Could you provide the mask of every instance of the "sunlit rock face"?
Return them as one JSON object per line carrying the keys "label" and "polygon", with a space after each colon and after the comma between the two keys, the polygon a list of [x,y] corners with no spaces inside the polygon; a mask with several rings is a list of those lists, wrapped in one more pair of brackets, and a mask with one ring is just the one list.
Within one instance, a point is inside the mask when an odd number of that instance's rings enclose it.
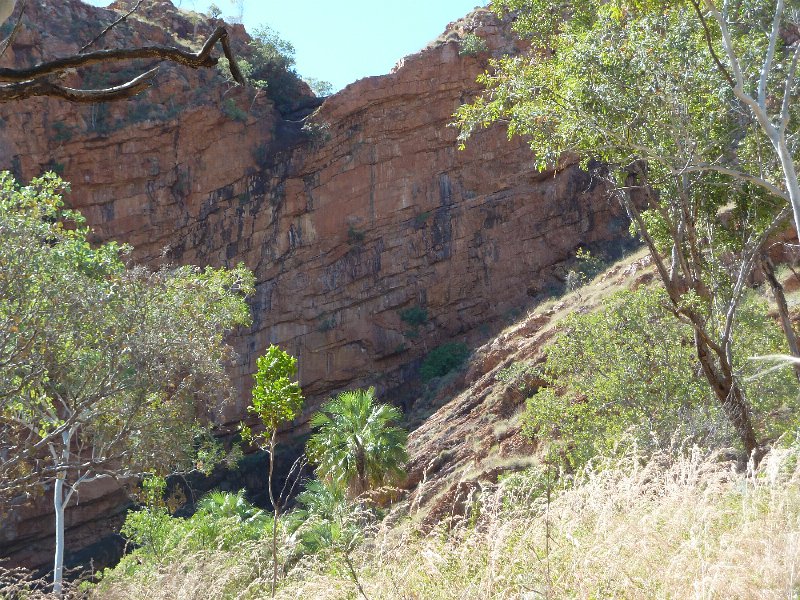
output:
{"label": "sunlit rock face", "polygon": [[[375,385],[382,397],[407,407],[414,403],[419,362],[436,345],[455,339],[473,344],[486,339],[502,324],[558,283],[558,274],[579,245],[615,246],[627,228],[620,209],[576,166],[540,175],[525,140],[508,141],[502,128],[479,133],[462,152],[456,148],[456,130],[448,125],[456,108],[480,91],[475,79],[490,58],[518,49],[506,26],[482,8],[450,26],[440,39],[419,53],[404,59],[391,74],[359,80],[322,103],[304,91],[279,111],[265,94],[231,86],[220,72],[163,66],[155,87],[137,99],[107,105],[75,106],[51,99],[0,106],[0,165],[25,180],[51,167],[72,184],[68,202],[85,214],[99,241],[113,239],[133,245],[133,260],[155,265],[165,260],[200,265],[246,265],[257,274],[252,326],[232,335],[238,358],[231,370],[238,393],[218,407],[220,425],[233,425],[243,418],[256,358],[273,342],[299,358],[300,378],[307,398],[306,411],[293,431],[302,431],[310,412],[332,393],[345,388]],[[74,51],[116,16],[113,12],[67,1],[32,3],[15,47],[3,60],[24,64]],[[187,18],[168,2],[153,3],[144,20],[130,19],[108,35],[101,44],[179,43],[197,48],[214,24]],[[50,562],[52,528],[45,504],[37,511],[15,511],[0,530],[0,552],[32,566]],[[102,494],[73,511],[75,528],[91,535],[69,534],[71,550],[107,535],[120,520],[108,517],[123,504]],[[74,85],[114,83],[139,72],[147,65],[122,65],[110,74],[78,73],[68,78]],[[487,51],[461,57],[458,38],[467,31],[486,39]],[[415,324],[402,320],[404,309],[425,309],[427,321]],[[244,30],[232,28],[240,52],[247,53]]]}

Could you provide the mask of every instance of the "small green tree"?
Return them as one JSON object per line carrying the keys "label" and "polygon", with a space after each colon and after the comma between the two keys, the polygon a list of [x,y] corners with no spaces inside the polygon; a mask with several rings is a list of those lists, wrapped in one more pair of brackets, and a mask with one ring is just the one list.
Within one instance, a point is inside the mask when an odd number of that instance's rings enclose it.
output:
{"label": "small green tree", "polygon": [[257,358],[257,371],[254,376],[255,380],[252,392],[252,403],[247,409],[258,417],[264,428],[263,433],[255,434],[248,428],[244,428],[244,438],[253,442],[268,453],[269,462],[268,479],[268,491],[274,514],[272,530],[272,549],[273,567],[272,596],[274,597],[276,588],[278,563],[277,558],[277,529],[280,512],[280,499],[276,499],[273,492],[273,481],[274,459],[278,429],[282,424],[290,422],[298,416],[302,408],[303,398],[299,383],[294,380],[297,368],[297,359],[272,344],[263,356]]}
{"label": "small green tree", "polygon": [[312,77],[304,77],[303,79],[305,82],[311,89],[317,97],[326,97],[332,95],[334,91],[333,84],[327,81]]}
{"label": "small green tree", "polygon": [[425,358],[421,366],[420,373],[423,381],[427,382],[436,377],[441,377],[462,366],[464,362],[470,354],[469,348],[464,344],[460,342],[449,342],[433,349]]}
{"label": "small green tree", "polygon": [[485,40],[474,33],[467,33],[459,42],[459,56],[473,56],[488,51],[488,46]]}
{"label": "small green tree", "polygon": [[322,410],[312,417],[311,425],[318,430],[311,437],[307,446],[308,459],[317,465],[317,473],[320,478],[333,484],[343,486],[351,496],[357,496],[370,489],[396,481],[404,475],[404,464],[408,458],[406,449],[407,433],[404,429],[393,425],[401,420],[402,414],[396,407],[375,403],[374,388],[343,392],[323,405]]}

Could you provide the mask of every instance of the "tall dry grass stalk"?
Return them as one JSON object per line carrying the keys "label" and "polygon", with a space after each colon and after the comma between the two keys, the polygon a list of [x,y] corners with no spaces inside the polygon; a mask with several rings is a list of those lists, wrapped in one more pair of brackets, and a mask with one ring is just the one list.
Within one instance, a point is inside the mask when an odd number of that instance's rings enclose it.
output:
{"label": "tall dry grass stalk", "polygon": [[[772,451],[755,473],[737,474],[733,464],[695,451],[679,458],[661,454],[644,463],[635,456],[613,462],[599,462],[554,493],[550,504],[542,492],[542,474],[515,475],[484,491],[467,517],[423,537],[408,523],[383,530],[351,555],[368,599],[420,600],[480,598],[513,599],[563,598],[698,599],[725,598],[796,599],[800,591],[800,448]],[[117,598],[261,598],[269,596],[270,563],[267,549],[249,545],[233,553],[188,555],[144,579],[120,581],[105,589],[99,598]],[[356,598],[357,591],[341,558],[308,559],[292,567],[280,586],[278,598],[300,599]]]}
{"label": "tall dry grass stalk", "polygon": [[[549,506],[540,491],[542,477],[510,477],[476,505],[481,514],[469,517],[448,534],[441,530],[425,537],[416,536],[409,527],[403,535],[386,531],[360,554],[363,584],[370,600],[491,598],[504,599],[571,598],[689,599],[723,598],[796,599],[800,593],[800,479],[797,448],[772,451],[756,473],[736,474],[734,465],[694,451],[683,457],[656,456],[644,465],[633,455],[622,461],[598,463],[554,496]],[[319,564],[315,570],[294,573],[281,598],[345,598],[353,594],[344,577],[336,577]],[[539,497],[530,501],[535,489]]]}

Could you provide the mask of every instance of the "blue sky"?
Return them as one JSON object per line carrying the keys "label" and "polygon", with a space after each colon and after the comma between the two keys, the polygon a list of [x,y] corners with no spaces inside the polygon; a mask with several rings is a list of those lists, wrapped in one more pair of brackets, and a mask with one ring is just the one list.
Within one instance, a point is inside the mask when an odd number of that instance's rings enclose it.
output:
{"label": "blue sky", "polygon": [[[484,0],[294,0],[277,2],[245,0],[243,16],[244,25],[250,30],[261,24],[267,24],[295,46],[296,52],[296,69],[301,75],[329,81],[338,89],[362,77],[387,73],[399,59],[420,49],[443,32],[448,23],[465,15],[476,6],[487,4]],[[183,8],[205,12],[212,0],[172,0]],[[236,10],[231,0],[214,0],[226,18],[235,15]],[[88,0],[91,5],[106,6],[111,0]]]}

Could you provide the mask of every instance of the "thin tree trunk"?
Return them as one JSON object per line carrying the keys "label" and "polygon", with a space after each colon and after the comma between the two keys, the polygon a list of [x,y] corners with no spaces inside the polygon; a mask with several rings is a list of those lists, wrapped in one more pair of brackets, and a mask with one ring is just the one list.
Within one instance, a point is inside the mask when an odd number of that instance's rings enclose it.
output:
{"label": "thin tree trunk", "polygon": [[[701,318],[697,315],[689,312],[680,312],[681,298],[686,290],[683,286],[688,286],[702,297],[708,291],[700,288],[701,281],[694,277],[683,282],[673,280],[666,266],[655,241],[650,234],[640,212],[630,197],[630,193],[626,191],[620,195],[623,205],[649,250],[663,284],[675,309],[676,315],[680,314],[689,321],[694,331],[694,345],[705,376],[724,412],[740,440],[748,458],[752,458],[757,465],[764,454],[764,450],[757,440],[743,391],[735,380],[729,354],[721,351],[712,349],[707,342],[708,336]],[[726,348],[727,344],[722,344],[722,348]]]}
{"label": "thin tree trunk", "polygon": [[278,569],[277,552],[277,524],[279,516],[279,507],[273,495],[273,484],[274,454],[276,442],[276,436],[277,430],[273,430],[272,434],[270,438],[269,455],[268,488],[269,495],[273,508],[272,545],[273,573],[271,594],[274,599],[276,591]]}
{"label": "thin tree trunk", "polygon": [[359,487],[357,496],[367,491],[368,485],[366,471],[366,460],[365,451],[360,442],[356,439],[355,441],[357,449],[356,464]]}
{"label": "thin tree trunk", "polygon": [[53,581],[53,592],[56,596],[61,597],[63,590],[63,565],[65,541],[65,505],[63,500],[64,492],[64,483],[65,473],[61,472],[55,481],[54,490],[55,528],[55,551]]}
{"label": "thin tree trunk", "polygon": [[[763,269],[766,279],[770,286],[775,299],[783,331],[786,338],[790,354],[795,357],[800,358],[800,348],[798,344],[797,336],[793,328],[783,287],[780,283],[775,274],[774,266],[768,255],[763,256]],[[800,364],[794,364],[793,367],[797,378],[800,382]]]}
{"label": "thin tree trunk", "polygon": [[[53,594],[61,598],[63,591],[63,566],[65,542],[65,508],[71,496],[71,492],[65,498],[64,487],[66,476],[66,470],[58,472],[54,487],[55,533],[55,548],[53,582]],[[65,467],[69,464],[70,456],[70,446],[74,430],[69,429],[62,432],[62,441],[61,462],[60,466]]]}

